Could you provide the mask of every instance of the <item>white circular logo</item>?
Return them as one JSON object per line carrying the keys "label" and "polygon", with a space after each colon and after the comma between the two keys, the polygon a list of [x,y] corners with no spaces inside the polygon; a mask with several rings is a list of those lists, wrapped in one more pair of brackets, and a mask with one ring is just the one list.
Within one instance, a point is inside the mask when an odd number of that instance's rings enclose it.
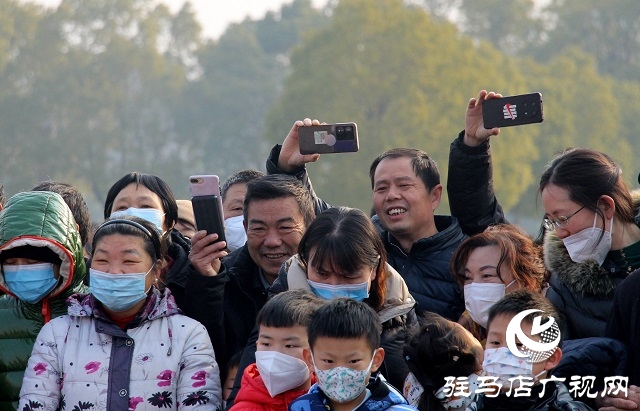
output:
{"label": "white circular logo", "polygon": [[[533,313],[543,311],[536,309],[530,309],[519,313],[509,322],[506,332],[506,338],[507,346],[513,355],[522,358],[526,358],[526,362],[531,363],[535,363],[543,361],[549,358],[556,350],[559,344],[561,336],[559,326],[553,317],[548,317],[548,320],[542,325],[542,316],[538,316],[534,317],[531,331],[532,336],[540,335],[541,342],[533,340],[526,335],[522,329],[521,324],[522,320],[527,316]],[[516,344],[516,336],[523,346],[520,350]]]}

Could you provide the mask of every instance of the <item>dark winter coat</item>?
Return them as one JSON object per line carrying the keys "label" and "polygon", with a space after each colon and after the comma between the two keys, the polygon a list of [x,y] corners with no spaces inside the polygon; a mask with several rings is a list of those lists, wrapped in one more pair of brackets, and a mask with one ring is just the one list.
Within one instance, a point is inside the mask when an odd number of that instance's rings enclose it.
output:
{"label": "dark winter coat", "polygon": [[557,236],[555,231],[551,231],[546,234],[544,242],[544,256],[546,268],[552,273],[549,281],[550,287],[547,292],[546,296],[554,305],[563,317],[564,321],[563,339],[571,339],[604,336],[605,327],[611,313],[614,291],[627,276],[627,272],[619,269],[610,261],[606,258],[601,267],[595,260],[584,263],[576,263],[571,259],[563,242]]}
{"label": "dark winter coat", "polygon": [[449,271],[449,263],[454,251],[467,236],[462,231],[456,219],[452,217],[435,215],[435,222],[438,233],[432,236],[414,242],[409,253],[405,253],[395,238],[380,224],[378,219],[374,216],[374,221],[387,251],[389,264],[397,270],[404,280],[416,302],[416,309],[418,316],[426,311],[434,312],[452,321],[457,321],[464,310],[464,297],[460,286],[456,283],[455,278]]}
{"label": "dark winter coat", "polygon": [[626,345],[629,349],[628,353],[629,357],[627,362],[625,371],[622,375],[629,375],[629,385],[640,385],[640,297],[640,270],[636,270],[625,279],[616,290],[612,306],[610,317],[606,327],[605,336],[617,339]]}
{"label": "dark winter coat", "polygon": [[488,140],[476,147],[468,146],[463,143],[464,129],[451,144],[449,157],[447,189],[451,215],[457,218],[462,229],[469,236],[483,232],[488,226],[499,223],[508,223],[501,207],[496,198],[493,183],[493,172],[490,146]]}
{"label": "dark winter coat", "polygon": [[190,297],[185,300],[181,307],[184,313],[205,325],[212,341],[217,360],[224,372],[229,359],[233,354],[244,349],[255,325],[257,314],[267,301],[267,292],[260,279],[261,274],[259,268],[252,259],[246,244],[223,259],[221,269],[218,275],[211,277],[200,275],[191,264],[187,276],[187,293]]}
{"label": "dark winter coat", "polygon": [[190,241],[185,237],[176,229],[172,229],[170,233],[171,241],[167,253],[168,258],[172,262],[167,272],[163,274],[163,278],[167,287],[171,290],[173,296],[179,307],[182,307],[185,301],[185,290],[187,279],[189,262],[188,257],[191,246]]}

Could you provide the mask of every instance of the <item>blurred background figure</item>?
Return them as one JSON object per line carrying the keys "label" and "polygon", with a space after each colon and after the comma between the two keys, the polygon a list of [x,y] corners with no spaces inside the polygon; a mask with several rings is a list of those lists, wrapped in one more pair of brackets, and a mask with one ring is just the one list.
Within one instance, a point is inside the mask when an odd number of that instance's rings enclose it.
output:
{"label": "blurred background figure", "polygon": [[178,208],[178,218],[174,228],[180,232],[184,236],[190,239],[195,233],[197,231],[194,214],[191,201],[189,200],[176,200]]}

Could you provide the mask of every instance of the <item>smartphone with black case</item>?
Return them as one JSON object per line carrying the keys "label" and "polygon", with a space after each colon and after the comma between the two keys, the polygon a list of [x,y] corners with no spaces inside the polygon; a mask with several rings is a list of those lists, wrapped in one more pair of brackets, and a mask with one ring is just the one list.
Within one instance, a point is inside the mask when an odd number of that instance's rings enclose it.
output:
{"label": "smartphone with black case", "polygon": [[496,127],[504,127],[515,126],[534,123],[539,123],[543,121],[543,105],[541,92],[496,98],[485,100],[482,103],[484,129],[490,129]]}
{"label": "smartphone with black case", "polygon": [[205,230],[208,234],[217,233],[219,238],[215,241],[226,241],[224,230],[224,223],[222,203],[220,192],[219,176],[215,175],[195,175],[189,177],[189,187],[192,197],[191,199],[197,230]]}
{"label": "smartphone with black case", "polygon": [[303,126],[298,128],[299,146],[301,154],[319,154],[334,153],[357,152],[359,148],[359,143],[356,123],[345,123],[327,124],[312,126]]}

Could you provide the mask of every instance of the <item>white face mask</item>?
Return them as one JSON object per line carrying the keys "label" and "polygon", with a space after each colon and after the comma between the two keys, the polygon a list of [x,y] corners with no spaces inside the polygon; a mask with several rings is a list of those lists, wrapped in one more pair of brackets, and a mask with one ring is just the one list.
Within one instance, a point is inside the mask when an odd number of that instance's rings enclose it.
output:
{"label": "white face mask", "polygon": [[159,232],[164,233],[163,226],[165,213],[163,213],[159,210],[150,208],[140,208],[130,207],[125,210],[115,211],[111,213],[110,218],[119,218],[125,216],[133,216],[141,218],[150,222],[155,225]]}
{"label": "white face mask", "polygon": [[310,375],[309,369],[306,363],[298,358],[275,351],[256,351],[256,363],[258,370],[269,393],[272,398],[279,394],[300,386],[309,379]]}
{"label": "white face mask", "polygon": [[246,232],[243,223],[243,215],[228,218],[224,221],[225,229],[225,235],[228,249],[231,252],[243,246],[246,242]]}
{"label": "white face mask", "polygon": [[613,221],[613,216],[610,221],[610,231],[606,232],[602,228],[596,227],[597,213],[594,217],[594,223],[592,227],[587,228],[567,237],[562,240],[572,260],[577,263],[583,263],[593,259],[601,266],[611,248]]}
{"label": "white face mask", "polygon": [[[482,367],[484,372],[489,376],[499,378],[496,382],[502,384],[503,388],[509,388],[512,383],[508,378],[523,377],[532,378],[534,382],[538,377],[546,372],[546,369],[536,375],[533,374],[533,363],[527,361],[514,355],[507,347],[501,347],[496,349],[486,349],[484,353],[484,359]],[[514,388],[519,384],[517,379],[512,381]]]}
{"label": "white face mask", "polygon": [[516,281],[514,280],[507,285],[496,283],[472,283],[464,285],[464,292],[465,306],[473,321],[485,328],[487,327],[489,308],[504,296],[506,288],[512,285]]}
{"label": "white face mask", "polygon": [[339,403],[344,403],[352,401],[362,394],[366,388],[375,353],[368,366],[365,370],[356,370],[346,367],[341,366],[325,370],[319,370],[315,363],[315,359],[312,358],[314,365],[318,386],[328,398]]}

